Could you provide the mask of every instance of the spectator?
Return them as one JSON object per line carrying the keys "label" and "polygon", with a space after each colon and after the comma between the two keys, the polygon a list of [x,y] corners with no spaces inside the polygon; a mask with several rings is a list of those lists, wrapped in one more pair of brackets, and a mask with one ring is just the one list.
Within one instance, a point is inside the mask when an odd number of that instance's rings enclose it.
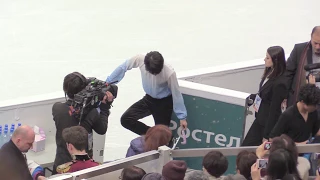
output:
{"label": "spectator", "polygon": [[57,172],[60,173],[74,172],[99,165],[100,164],[91,159],[89,155],[87,154],[86,149],[88,145],[88,133],[84,127],[80,126],[72,126],[74,127],[67,128],[63,130],[62,135],[64,141],[66,142],[68,151],[69,151],[70,155],[74,157],[75,158],[71,161],[67,163],[58,166],[57,168]]}
{"label": "spectator", "polygon": [[[293,155],[290,154],[290,152],[284,149],[278,149],[270,153],[270,155],[268,159],[268,164],[266,170],[266,177],[263,177],[267,180],[272,180],[281,179],[285,177],[285,176],[289,174],[293,174],[298,179],[296,180],[300,180],[297,169],[296,164],[296,160],[295,160]],[[261,178],[260,173],[261,169],[259,169],[257,163],[254,163],[251,168],[251,172],[252,180],[260,180]]]}
{"label": "spectator", "polygon": [[203,171],[195,170],[187,174],[186,175],[184,179],[185,180],[209,180],[209,178]]}
{"label": "spectator", "polygon": [[172,133],[170,129],[167,126],[163,125],[156,125],[150,128],[149,128],[145,136],[141,136],[132,140],[129,147],[127,152],[126,157],[128,157],[152,150],[158,150],[159,147],[164,145],[168,145],[172,137]]}
{"label": "spectator", "polygon": [[24,125],[17,128],[14,132],[10,141],[3,145],[0,151],[0,161],[1,159],[0,167],[0,171],[1,179],[27,180],[40,179],[45,179],[43,172],[37,173],[33,178],[28,167],[27,160],[25,155],[32,146],[35,138],[35,134],[32,128],[28,126]]}
{"label": "spectator", "polygon": [[[242,175],[245,179],[251,179],[251,166],[255,163],[258,158],[255,153],[244,150],[245,151],[241,151],[237,156],[236,161],[236,165],[237,173],[238,175]],[[236,178],[234,179],[240,179],[240,177]]]}
{"label": "spectator", "polygon": [[210,180],[222,179],[222,177],[221,177],[226,171],[228,167],[228,161],[227,159],[221,152],[217,151],[212,151],[210,152],[204,156],[202,164],[203,166],[203,171],[208,175]]}
{"label": "spectator", "polygon": [[320,134],[319,128],[320,124],[318,119],[318,115],[316,110],[316,106],[320,103],[320,89],[315,86],[316,85],[311,84],[307,84],[300,89],[299,96],[299,102],[288,108],[280,117],[277,123],[272,131],[270,135],[270,140],[275,137],[282,135],[280,134],[285,134],[289,136],[294,142],[299,143],[306,143],[309,139],[311,134],[314,138],[314,136],[319,136]]}
{"label": "spectator", "polygon": [[120,179],[123,180],[141,180],[146,173],[144,170],[138,167],[134,166],[132,166],[124,168],[122,172],[121,173]]}
{"label": "spectator", "polygon": [[173,160],[169,162],[163,167],[162,172],[163,177],[167,180],[182,180],[184,179],[187,168],[187,163],[186,165],[185,161],[177,160]]}
{"label": "spectator", "polygon": [[296,164],[298,172],[299,172],[299,177],[304,180],[308,180],[309,174],[310,165],[309,161],[305,158],[301,157],[298,156],[298,150],[296,145],[294,141],[288,136],[284,134],[280,136],[273,139],[270,150],[264,150],[264,146],[266,142],[261,145],[257,148],[256,153],[258,157],[260,159],[265,157],[267,153],[271,153],[279,149],[284,149],[288,151],[293,158]]}

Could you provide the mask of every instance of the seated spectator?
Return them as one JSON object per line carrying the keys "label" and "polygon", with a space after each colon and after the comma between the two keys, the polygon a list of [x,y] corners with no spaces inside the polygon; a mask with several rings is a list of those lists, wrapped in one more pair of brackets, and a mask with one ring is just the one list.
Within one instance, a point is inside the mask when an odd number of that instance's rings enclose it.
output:
{"label": "seated spectator", "polygon": [[88,133],[84,127],[80,126],[72,126],[74,127],[67,128],[63,130],[62,135],[64,141],[66,142],[68,151],[74,158],[74,160],[70,162],[60,165],[57,168],[57,172],[61,174],[61,173],[74,172],[99,165],[99,163],[95,162],[89,156],[86,152],[86,150],[88,143]]}
{"label": "seated spectator", "polygon": [[141,180],[146,173],[144,170],[138,167],[134,166],[132,166],[124,168],[119,179],[124,180]]}
{"label": "seated spectator", "polygon": [[196,170],[189,173],[189,174],[185,176],[184,180],[209,180],[209,177],[202,171]]}
{"label": "seated spectator", "polygon": [[146,134],[147,135],[141,136],[136,138],[131,141],[130,146],[127,151],[126,157],[128,157],[132,156],[146,152],[153,150],[158,150],[159,147],[164,145],[168,145],[172,137],[172,133],[170,129],[167,126],[163,125],[156,125],[150,128],[149,128]]}
{"label": "seated spectator", "polygon": [[293,157],[295,161],[299,174],[301,179],[306,180],[308,180],[309,174],[310,165],[309,161],[305,158],[301,157],[298,157],[298,151],[295,142],[288,136],[284,134],[280,136],[275,138],[274,138],[271,144],[270,152],[267,151],[269,150],[264,150],[264,146],[266,142],[265,142],[257,148],[256,153],[256,154],[260,159],[265,157],[267,153],[271,153],[278,149],[284,149],[288,151]]}
{"label": "seated spectator", "polygon": [[284,112],[280,116],[278,121],[269,136],[270,141],[275,137],[282,135],[280,134],[285,134],[289,136],[294,142],[299,143],[307,143],[311,134],[313,138],[315,136],[320,136],[320,132],[319,130],[320,124],[318,118],[318,112],[316,111],[316,107],[320,102],[320,89],[315,86],[316,85],[311,84],[307,84],[300,89],[299,96],[299,102],[290,107]]}
{"label": "seated spectator", "polygon": [[222,179],[221,175],[222,176],[225,173],[228,168],[228,161],[227,159],[221,152],[217,151],[212,151],[210,152],[204,156],[202,164],[203,166],[203,171],[208,175],[210,180]]}
{"label": "seated spectator", "polygon": [[0,152],[0,161],[1,159],[0,168],[0,179],[7,180],[11,179],[18,180],[40,180],[45,179],[43,169],[38,165],[32,166],[40,168],[35,171],[28,166],[27,159],[25,153],[27,153],[32,146],[35,138],[35,134],[33,129],[28,126],[24,125],[17,128],[14,132],[10,141],[6,143],[1,147]]}
{"label": "seated spectator", "polygon": [[187,165],[185,161],[179,160],[173,160],[167,163],[167,164],[163,166],[162,172],[162,176],[167,180],[182,180],[184,179],[187,168]]}
{"label": "seated spectator", "polygon": [[[266,175],[263,179],[272,180],[281,179],[285,178],[286,175],[291,174],[299,180],[301,180],[300,179],[296,165],[296,160],[295,160],[293,155],[288,151],[284,149],[278,149],[270,153],[270,155],[268,159],[268,164],[266,170]],[[251,174],[252,180],[260,180],[261,178],[261,169],[259,169],[258,164],[254,163],[251,168]]]}
{"label": "seated spectator", "polygon": [[157,173],[149,173],[145,175],[144,175],[142,179],[140,180],[168,180],[164,178],[161,174]]}
{"label": "seated spectator", "polygon": [[258,158],[254,152],[250,152],[245,150],[243,151],[241,151],[237,156],[236,160],[236,164],[237,174],[231,179],[247,179],[247,180],[251,179],[251,166],[256,162]]}

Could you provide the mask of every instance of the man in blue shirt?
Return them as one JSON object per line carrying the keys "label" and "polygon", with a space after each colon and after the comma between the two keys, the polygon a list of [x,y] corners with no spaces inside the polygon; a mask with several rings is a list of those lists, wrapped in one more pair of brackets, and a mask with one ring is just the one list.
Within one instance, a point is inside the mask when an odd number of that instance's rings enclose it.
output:
{"label": "man in blue shirt", "polygon": [[140,68],[143,88],[146,94],[143,98],[135,103],[122,115],[121,120],[122,126],[139,135],[144,135],[150,127],[139,121],[138,120],[148,116],[152,115],[156,124],[170,125],[172,112],[173,110],[180,120],[180,124],[183,128],[187,128],[187,113],[182,95],[180,91],[175,71],[171,66],[165,63],[161,54],[156,51],[152,51],[144,55],[137,55],[127,60],[113,71],[113,73],[106,79],[107,83],[115,82],[116,81],[120,82],[124,76],[127,70],[131,70],[133,68]]}

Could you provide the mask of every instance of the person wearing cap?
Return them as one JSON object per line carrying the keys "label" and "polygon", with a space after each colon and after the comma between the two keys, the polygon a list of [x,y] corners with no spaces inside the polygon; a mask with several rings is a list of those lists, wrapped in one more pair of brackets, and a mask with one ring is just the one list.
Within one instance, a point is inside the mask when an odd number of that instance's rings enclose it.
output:
{"label": "person wearing cap", "polygon": [[167,180],[182,180],[184,179],[187,168],[187,165],[185,161],[179,160],[172,160],[165,165],[162,170],[162,176]]}

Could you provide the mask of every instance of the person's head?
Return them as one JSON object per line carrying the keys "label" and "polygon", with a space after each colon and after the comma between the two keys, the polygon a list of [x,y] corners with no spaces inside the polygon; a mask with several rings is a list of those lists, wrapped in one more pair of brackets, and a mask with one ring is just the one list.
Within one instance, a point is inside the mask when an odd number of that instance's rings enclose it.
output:
{"label": "person's head", "polygon": [[315,26],[312,31],[311,36],[311,43],[313,51],[316,55],[320,56],[320,26]]}
{"label": "person's head", "polygon": [[185,178],[183,179],[188,180],[209,180],[209,177],[202,171],[196,170],[194,171],[193,171],[187,174]]}
{"label": "person's head", "polygon": [[140,180],[167,180],[159,173],[146,173],[148,174],[144,175],[142,179]]}
{"label": "person's head", "polygon": [[203,170],[210,174],[210,175],[215,177],[217,178],[224,174],[226,171],[228,167],[228,161],[227,159],[221,152],[217,151],[212,151],[210,152],[204,156],[202,164],[203,168]]}
{"label": "person's head", "polygon": [[159,74],[162,70],[164,65],[164,61],[163,57],[159,52],[155,51],[150,51],[152,52],[147,53],[144,60],[145,67],[148,72],[154,75],[155,75]]}
{"label": "person's head", "polygon": [[148,129],[145,136],[145,143],[144,147],[145,151],[158,150],[159,147],[164,145],[168,145],[172,137],[172,133],[168,126],[162,125],[156,125]]}
{"label": "person's head", "polygon": [[296,163],[297,163],[298,155],[298,150],[296,145],[294,141],[288,136],[284,134],[281,135],[281,136],[273,138],[272,141],[270,151],[269,149],[270,153],[271,153],[279,149],[284,149],[288,151],[293,157],[294,158]]}
{"label": "person's head", "polygon": [[73,99],[75,94],[76,94],[82,90],[86,87],[88,83],[87,82],[86,77],[81,74],[77,72],[72,72],[74,73],[71,73],[66,76],[65,76],[63,84],[63,89],[65,93],[66,93],[69,98]]}
{"label": "person's head", "polygon": [[263,78],[267,77],[272,78],[278,77],[280,75],[285,71],[286,67],[285,55],[284,50],[281,46],[272,46],[271,48],[270,46],[267,50],[266,56],[264,60],[265,62],[265,70],[263,76]]}
{"label": "person's head", "polygon": [[292,155],[289,154],[291,153],[284,149],[277,149],[271,153],[268,159],[268,163],[266,171],[267,177],[268,180],[281,179],[286,175],[289,174],[293,174],[298,175],[297,167],[294,159]]}
{"label": "person's head", "polygon": [[302,86],[299,92],[299,97],[298,101],[300,102],[302,107],[304,111],[311,112],[315,111],[316,109],[317,104],[319,104],[320,100],[320,89],[313,84],[307,84],[303,86]]}
{"label": "person's head", "polygon": [[185,161],[179,160],[172,160],[167,163],[167,164],[163,166],[162,173],[163,177],[167,180],[179,180],[184,179],[187,168],[187,165]]}
{"label": "person's head", "polygon": [[72,126],[74,127],[66,128],[64,129],[62,133],[63,140],[66,142],[67,148],[70,154],[73,155],[74,155],[80,152],[85,152],[86,149],[88,144],[88,133],[86,129],[84,127],[80,126]]}
{"label": "person's head", "polygon": [[18,127],[14,132],[12,136],[12,141],[20,151],[24,153],[28,152],[29,149],[32,148],[33,143],[35,139],[35,135],[34,130],[30,127],[26,125],[21,125],[23,126]]}
{"label": "person's head", "polygon": [[247,179],[249,179],[251,176],[251,166],[256,162],[258,158],[254,152],[251,152],[244,150],[237,155],[236,162],[236,166],[238,173],[242,175]]}
{"label": "person's head", "polygon": [[134,166],[129,166],[131,167],[127,167],[122,170],[121,174],[120,179],[125,180],[141,180],[146,173],[144,170],[138,167]]}

